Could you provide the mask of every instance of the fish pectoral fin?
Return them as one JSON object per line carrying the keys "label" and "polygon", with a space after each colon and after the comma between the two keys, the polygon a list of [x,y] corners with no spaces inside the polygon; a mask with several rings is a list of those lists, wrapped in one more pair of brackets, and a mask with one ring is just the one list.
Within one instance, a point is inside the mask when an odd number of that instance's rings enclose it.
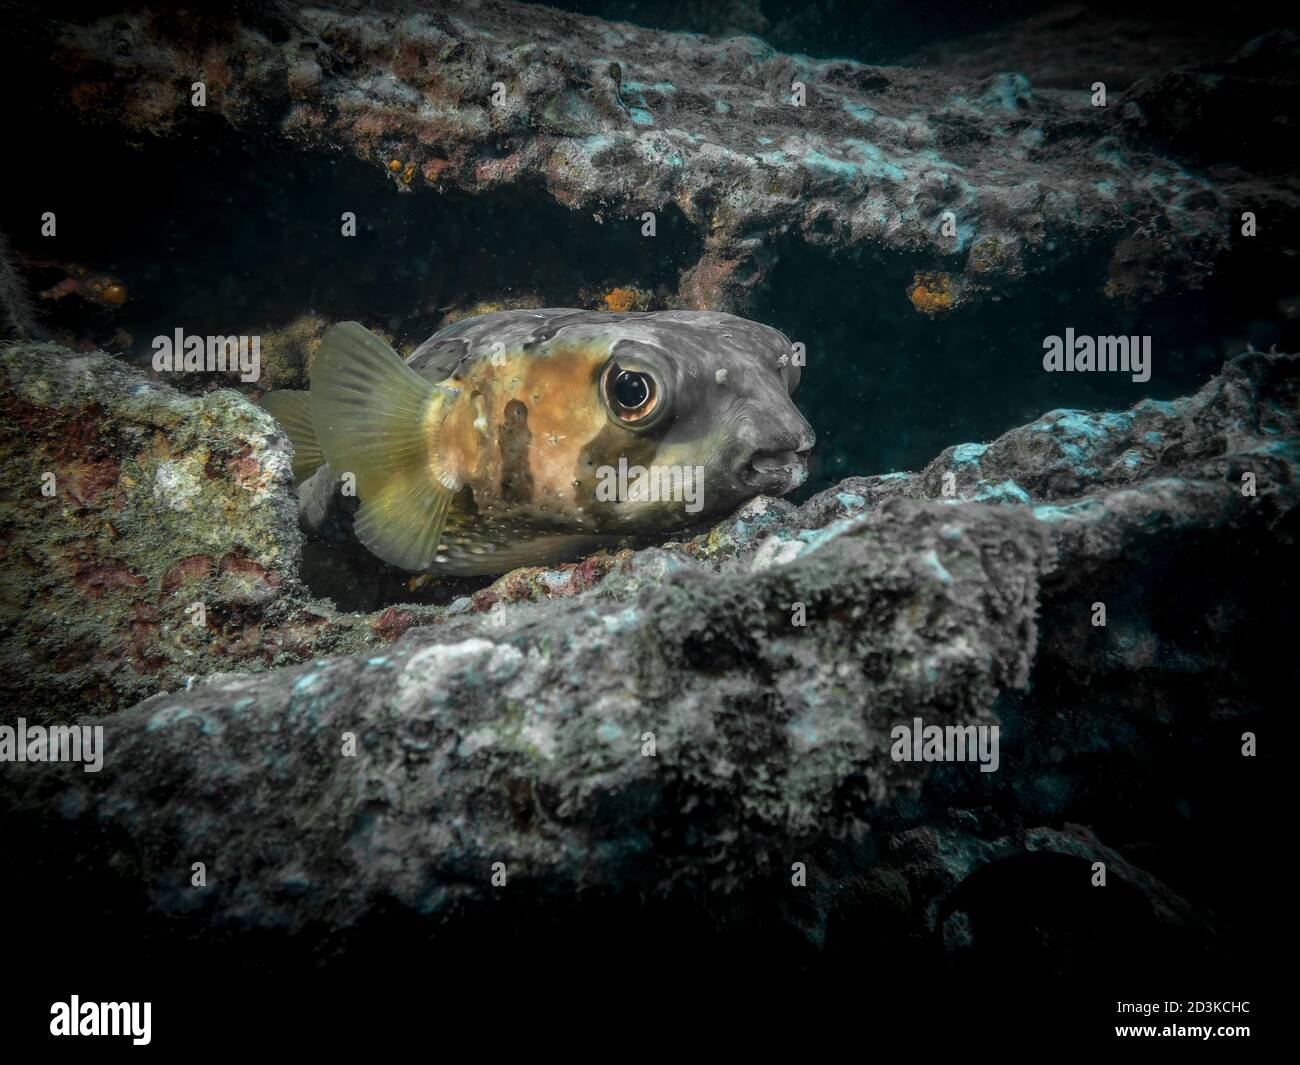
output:
{"label": "fish pectoral fin", "polygon": [[432,564],[437,553],[452,495],[440,486],[395,478],[384,482],[378,493],[363,499],[353,523],[354,534],[372,553],[392,565],[411,571],[425,570]]}
{"label": "fish pectoral fin", "polygon": [[288,435],[294,450],[292,465],[295,484],[300,484],[312,475],[325,461],[312,424],[311,415],[311,401],[309,392],[296,390],[277,390],[264,394],[258,404],[271,414]]}
{"label": "fish pectoral fin", "polygon": [[457,390],[430,384],[408,367],[388,344],[356,322],[334,325],[324,336],[311,373],[311,420],[325,460],[340,478],[352,474],[360,506],[353,525],[358,539],[378,557],[395,566],[412,571],[427,569],[435,558],[452,497],[461,486],[460,478],[448,469],[440,453],[441,423]]}

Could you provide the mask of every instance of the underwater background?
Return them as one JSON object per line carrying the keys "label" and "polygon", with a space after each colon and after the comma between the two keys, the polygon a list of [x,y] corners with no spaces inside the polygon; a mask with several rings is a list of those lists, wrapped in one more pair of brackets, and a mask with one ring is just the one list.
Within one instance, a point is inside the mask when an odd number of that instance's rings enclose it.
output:
{"label": "underwater background", "polygon": [[[3,724],[102,722],[109,737],[104,772],[5,762],[0,777],[6,906],[79,915],[22,941],[33,976],[6,1008],[42,1035],[52,993],[166,1000],[177,1039],[234,1002],[265,1022],[297,1002],[404,1002],[412,987],[358,988],[358,974],[417,972],[447,993],[616,975],[631,988],[794,980],[887,1003],[924,988],[1007,1038],[1065,1019],[1080,1040],[1108,1035],[1116,1002],[1212,997],[1264,1001],[1276,859],[1273,790],[1253,751],[1295,701],[1297,357],[1300,344],[1295,20],[1264,6],[894,2],[359,3],[126,6],[8,4],[1,80],[11,132],[0,211],[3,420]],[[300,532],[286,437],[254,402],[268,390],[303,387],[327,327],[358,320],[406,356],[441,327],[494,310],[539,307],[619,311],[724,310],[774,327],[807,350],[796,403],[818,435],[805,485],[657,543],[492,577],[432,579],[388,567],[353,542]],[[889,727],[916,719],[1001,727],[1002,768],[903,765],[889,756]],[[260,337],[261,375],[156,372],[152,340],[185,333]],[[1066,334],[1148,338],[1151,374],[1044,370],[1045,340]],[[194,972],[194,994],[169,989],[159,973]],[[336,757],[343,732],[361,737],[360,763]],[[793,603],[808,604],[808,632],[790,627]]]}

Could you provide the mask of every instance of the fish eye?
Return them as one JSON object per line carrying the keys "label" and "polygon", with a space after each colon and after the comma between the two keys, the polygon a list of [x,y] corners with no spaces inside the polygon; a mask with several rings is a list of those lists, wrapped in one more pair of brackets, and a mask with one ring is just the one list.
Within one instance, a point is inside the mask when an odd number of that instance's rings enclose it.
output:
{"label": "fish eye", "polygon": [[615,418],[624,423],[637,424],[647,424],[660,407],[660,389],[654,376],[649,373],[620,367],[612,362],[604,374],[603,389],[606,405]]}
{"label": "fish eye", "polygon": [[646,375],[628,371],[620,371],[613,383],[613,394],[617,404],[627,410],[634,411],[642,407],[650,397],[651,387],[649,379]]}

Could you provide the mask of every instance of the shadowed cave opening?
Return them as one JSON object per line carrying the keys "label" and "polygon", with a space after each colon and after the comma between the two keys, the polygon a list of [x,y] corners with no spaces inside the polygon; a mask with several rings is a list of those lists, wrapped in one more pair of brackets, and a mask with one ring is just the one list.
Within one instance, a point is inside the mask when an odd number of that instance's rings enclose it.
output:
{"label": "shadowed cave opening", "polygon": [[[1300,343],[1300,322],[1282,315],[1278,301],[1290,296],[1278,257],[1232,251],[1204,290],[1172,290],[1147,303],[1130,306],[1103,296],[1108,250],[1086,251],[1066,264],[1017,280],[999,295],[940,318],[930,318],[914,309],[907,292],[915,271],[935,268],[931,261],[876,249],[829,250],[793,242],[782,249],[750,313],[807,345],[807,363],[796,399],[818,434],[809,480],[795,499],[823,490],[847,476],[920,469],[953,444],[988,441],[1059,407],[1124,410],[1145,398],[1172,399],[1194,392],[1249,343],[1264,350],[1275,344],[1288,351]],[[1044,338],[1063,335],[1068,326],[1079,335],[1151,336],[1151,379],[1140,384],[1121,372],[1046,372],[1043,368]]]}
{"label": "shadowed cave opening", "polygon": [[[435,331],[448,311],[528,301],[533,305],[601,307],[600,294],[627,285],[647,293],[652,307],[674,306],[681,273],[699,260],[703,236],[674,205],[659,208],[657,237],[641,237],[640,220],[569,210],[532,181],[475,195],[426,188],[403,194],[385,171],[354,159],[250,141],[216,121],[206,135],[125,145],[119,137],[60,119],[39,125],[31,149],[37,158],[56,158],[58,146],[74,140],[95,164],[93,183],[81,167],[15,168],[0,213],[0,225],[22,257],[35,293],[58,274],[40,263],[76,263],[121,279],[131,296],[117,312],[74,298],[36,301],[48,327],[148,367],[152,337],[182,328],[188,333],[250,334],[279,328],[311,312],[333,320],[360,318],[408,350]],[[1165,400],[1193,391],[1248,341],[1259,347],[1300,344],[1300,324],[1278,312],[1288,274],[1274,261],[1234,249],[1204,291],[1175,291],[1133,308],[1103,296],[1107,249],[1085,250],[1064,265],[1024,277],[996,296],[933,320],[915,310],[906,294],[914,272],[938,266],[932,258],[872,248],[829,249],[789,238],[765,253],[772,265],[747,314],[807,344],[809,361],[796,400],[819,436],[808,483],[791,498],[798,501],[850,475],[920,468],[951,444],[991,439],[1058,406],[1124,409],[1147,396]],[[308,540],[301,572],[307,587],[344,609],[367,611],[398,603],[445,602],[490,583],[491,577],[434,581],[413,590],[409,575],[383,565],[364,551]],[[1069,326],[1082,333],[1152,336],[1151,381],[1135,384],[1124,374],[1043,372],[1043,338]],[[39,237],[40,214],[57,213],[58,236]],[[357,214],[356,238],[339,233],[344,210]],[[178,377],[169,383],[190,391],[212,384]]]}
{"label": "shadowed cave opening", "polygon": [[[92,183],[76,168],[32,168],[10,171],[0,224],[25,262],[37,306],[48,326],[86,337],[147,366],[152,338],[180,327],[194,333],[245,334],[281,327],[310,312],[335,320],[353,317],[393,332],[399,346],[415,346],[434,332],[448,311],[525,299],[549,306],[599,305],[599,292],[634,283],[661,301],[676,289],[679,271],[698,259],[700,237],[674,205],[658,209],[656,238],[642,238],[640,218],[593,217],[593,210],[571,211],[528,182],[475,195],[426,187],[404,194],[383,170],[352,158],[248,141],[218,122],[204,139],[153,140],[132,149],[112,135],[65,123],[43,129],[49,143],[32,146],[37,156],[54,157],[58,145],[74,139],[96,168]],[[42,262],[82,265],[122,280],[130,298],[115,315],[75,298],[43,299],[36,293],[55,276]],[[40,237],[41,213],[56,213],[57,236]],[[356,213],[356,236],[342,236],[343,211]],[[255,256],[234,249],[259,248]]]}

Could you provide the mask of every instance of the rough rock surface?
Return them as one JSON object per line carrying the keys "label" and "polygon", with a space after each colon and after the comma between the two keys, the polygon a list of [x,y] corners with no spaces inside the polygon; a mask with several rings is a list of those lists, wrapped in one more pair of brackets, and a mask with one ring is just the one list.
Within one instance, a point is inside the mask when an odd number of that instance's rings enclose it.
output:
{"label": "rough rock surface", "polygon": [[[1295,176],[1284,168],[1266,180],[1227,166],[1211,176],[1185,157],[1182,132],[1224,115],[1236,135],[1239,117],[1250,123],[1247,153],[1279,151],[1295,81],[1296,37],[1276,32],[1217,65],[1114,82],[1105,107],[1092,105],[1092,83],[1110,68],[1108,59],[1076,84],[1034,84],[1021,72],[879,66],[782,54],[754,37],[716,39],[657,31],[498,0],[442,4],[409,13],[282,5],[254,17],[161,12],[115,15],[83,26],[56,23],[50,28],[62,90],[74,112],[137,137],[198,135],[212,121],[298,146],[346,153],[384,170],[402,190],[542,188],[557,202],[617,225],[640,227],[643,212],[678,208],[703,238],[703,253],[683,270],[676,302],[683,306],[741,311],[765,277],[782,241],[904,252],[917,266],[909,293],[918,311],[933,315],[1012,289],[1018,278],[1068,262],[1107,263],[1093,286],[1117,297],[1146,299],[1166,290],[1203,284],[1228,249],[1242,205],[1268,216],[1253,247],[1278,249],[1300,202]],[[1099,56],[1121,25],[1047,22],[1076,55]],[[204,107],[192,106],[192,82],[201,75],[208,96]],[[1203,41],[1186,58],[1205,60]],[[797,82],[807,99],[796,107]]]}
{"label": "rough rock surface", "polygon": [[404,627],[395,615],[341,616],[326,603],[311,600],[298,580],[301,549],[286,440],[273,420],[239,394],[224,389],[193,398],[146,378],[103,353],[81,355],[47,343],[0,348],[0,464],[5,492],[0,517],[4,632],[0,642],[0,696],[8,708],[36,723],[124,707],[160,690],[182,687],[196,675],[294,662],[324,651],[361,648],[394,635]]}
{"label": "rough rock surface", "polygon": [[[1193,397],[1108,413],[1057,410],[988,444],[951,447],[920,473],[851,479],[799,507],[759,498],[705,536],[627,555],[585,594],[550,605],[460,602],[440,626],[413,629],[388,648],[253,674],[219,676],[103,720],[108,751],[102,772],[35,764],[0,776],[0,804],[12,808],[15,838],[107,840],[123,854],[116,866],[162,910],[235,926],[341,928],[391,910],[440,918],[477,911],[524,883],[531,899],[652,895],[716,910],[757,900],[816,943],[868,912],[879,934],[941,938],[954,951],[988,925],[978,884],[1013,859],[1082,868],[1101,859],[1124,890],[1106,903],[1154,913],[1157,926],[1212,935],[1173,889],[1141,869],[1141,827],[1111,822],[1112,840],[1073,823],[1095,823],[1112,794],[1139,794],[1147,766],[1206,758],[1226,778],[1241,771],[1241,731],[1276,721],[1278,653],[1294,628],[1300,357],[1252,353],[1238,358]],[[999,771],[892,761],[889,730],[918,716],[937,724],[1001,723]],[[807,862],[812,890],[788,900],[792,862]],[[192,862],[208,868],[207,887],[190,887]],[[503,863],[508,887],[493,887],[494,863]],[[1107,604],[1107,625],[1094,626],[1095,603]]]}

